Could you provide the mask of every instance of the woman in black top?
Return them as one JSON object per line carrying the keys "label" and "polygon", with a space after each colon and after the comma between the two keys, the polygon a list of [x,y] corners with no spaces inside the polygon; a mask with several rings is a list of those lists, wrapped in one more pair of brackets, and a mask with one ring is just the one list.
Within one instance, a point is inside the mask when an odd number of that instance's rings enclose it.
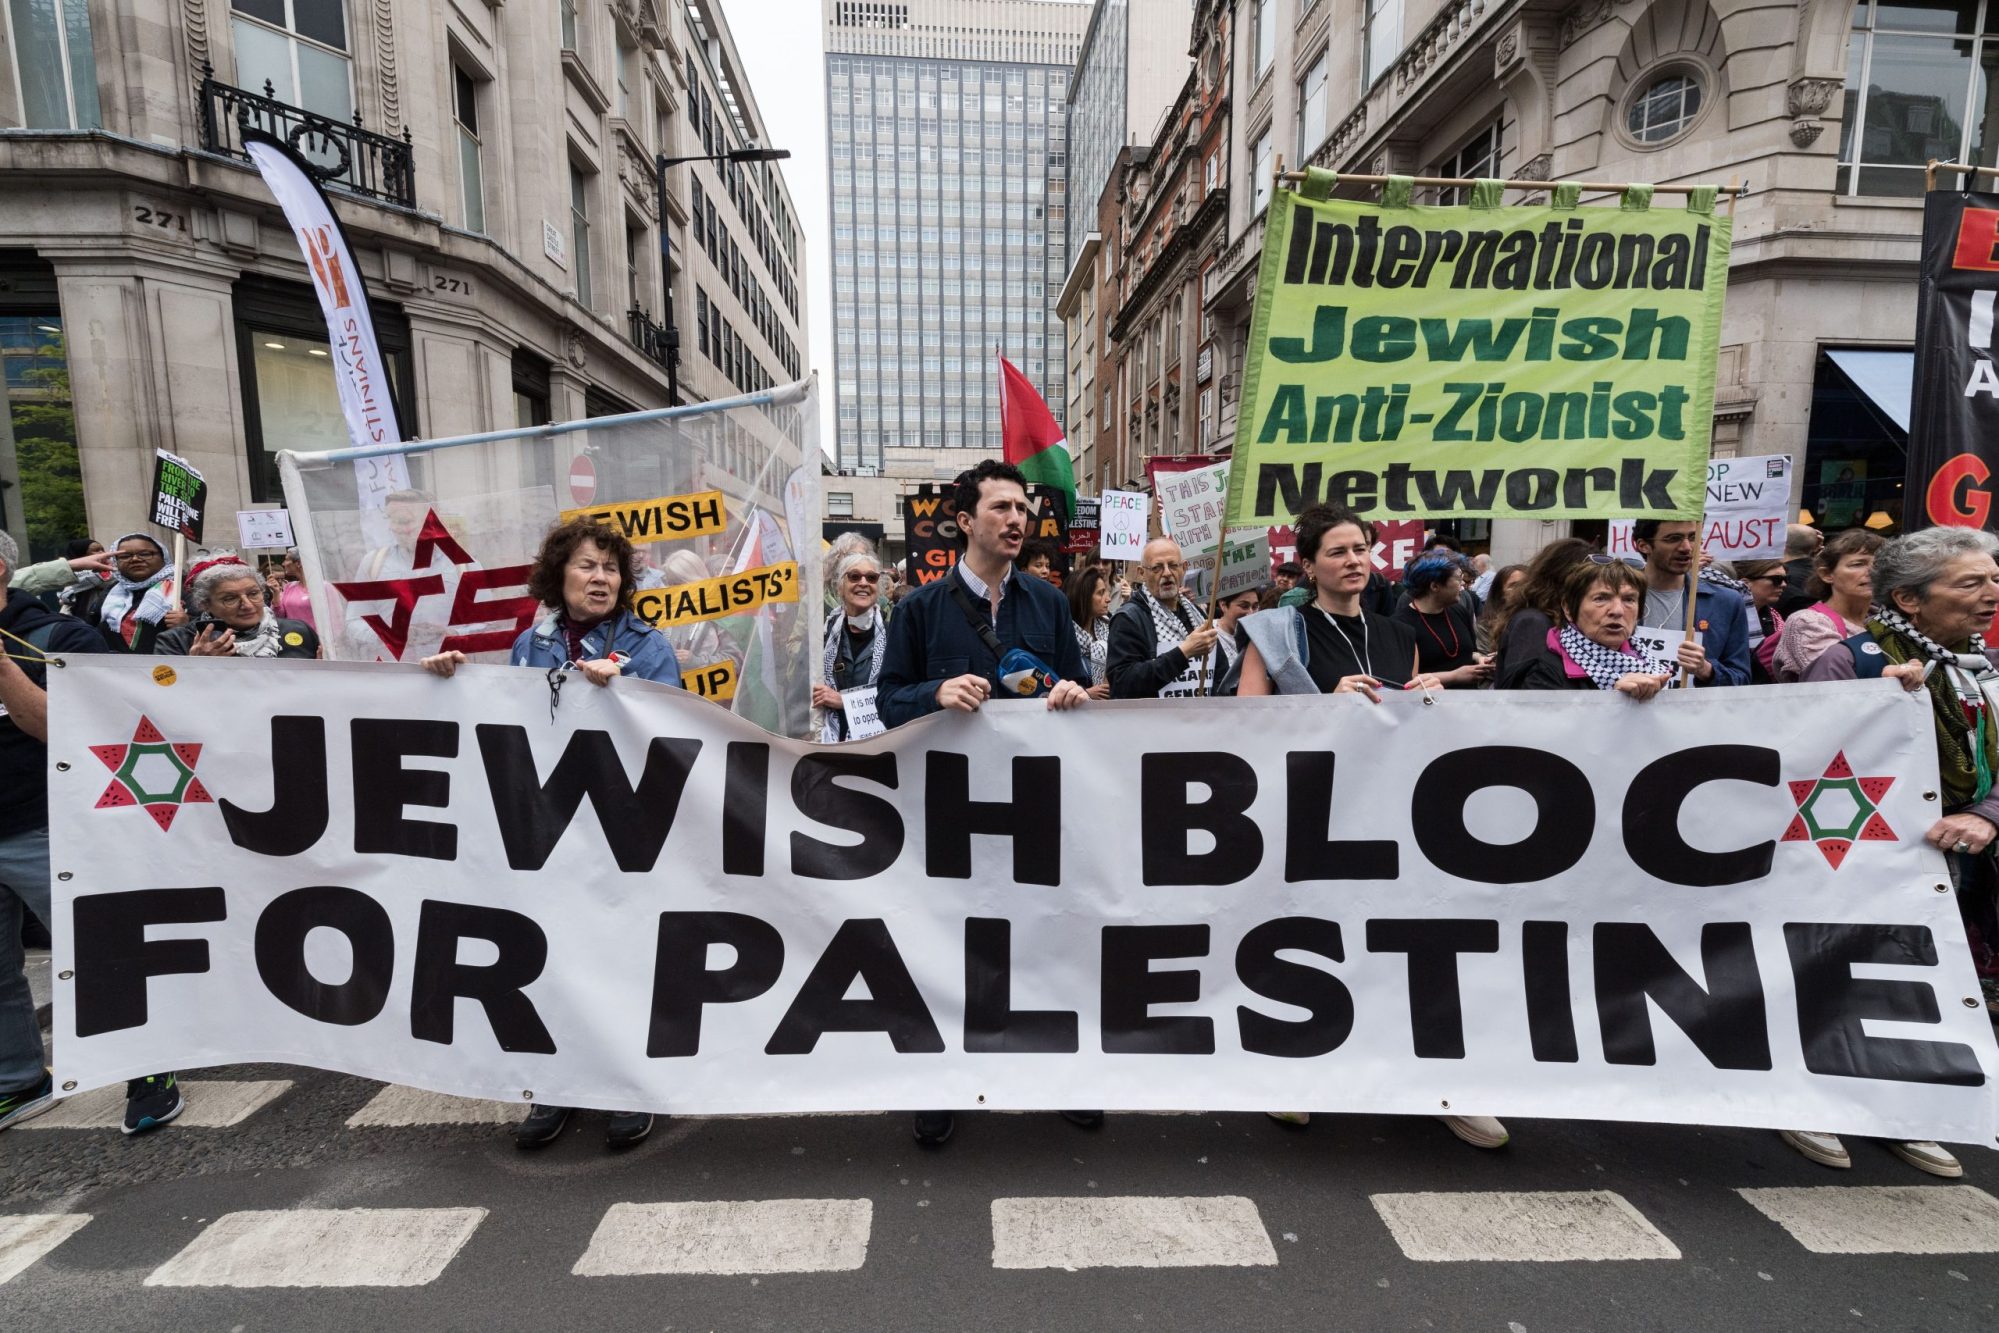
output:
{"label": "woman in black top", "polygon": [[1409,597],[1395,612],[1395,618],[1412,629],[1424,667],[1439,676],[1446,688],[1477,688],[1489,682],[1493,671],[1489,659],[1476,650],[1477,629],[1473,618],[1462,603],[1465,587],[1464,568],[1459,558],[1447,551],[1437,550],[1421,556],[1408,567],[1404,581]]}

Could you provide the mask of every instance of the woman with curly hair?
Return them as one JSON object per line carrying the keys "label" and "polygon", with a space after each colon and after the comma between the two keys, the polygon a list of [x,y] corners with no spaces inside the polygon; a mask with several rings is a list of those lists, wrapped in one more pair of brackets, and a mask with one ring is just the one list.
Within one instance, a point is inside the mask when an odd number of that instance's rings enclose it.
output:
{"label": "woman with curly hair", "polygon": [[[553,613],[519,635],[510,652],[511,665],[576,671],[600,687],[623,675],[679,687],[681,676],[676,656],[662,634],[636,616],[631,607],[636,578],[634,548],[625,537],[600,522],[580,517],[553,528],[544,539],[528,579],[529,592]],[[539,1102],[515,1128],[515,1144],[522,1149],[541,1147],[559,1137],[574,1109]],[[654,1114],[637,1111],[612,1112],[606,1135],[607,1146],[623,1149],[643,1141],[654,1127]],[[422,658],[422,667],[446,679],[469,660],[464,652],[453,650]]]}

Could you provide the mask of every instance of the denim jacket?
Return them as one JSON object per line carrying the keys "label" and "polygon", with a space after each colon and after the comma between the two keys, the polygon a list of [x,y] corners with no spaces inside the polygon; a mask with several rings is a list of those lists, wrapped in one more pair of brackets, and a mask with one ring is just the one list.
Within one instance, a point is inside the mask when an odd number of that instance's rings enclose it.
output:
{"label": "denim jacket", "polygon": [[[600,660],[615,652],[626,655],[623,675],[678,687],[683,684],[676,654],[662,634],[627,610],[622,610],[589,631],[583,641],[588,660]],[[567,642],[560,625],[560,617],[552,615],[517,637],[510,654],[511,665],[548,669],[570,664]]]}

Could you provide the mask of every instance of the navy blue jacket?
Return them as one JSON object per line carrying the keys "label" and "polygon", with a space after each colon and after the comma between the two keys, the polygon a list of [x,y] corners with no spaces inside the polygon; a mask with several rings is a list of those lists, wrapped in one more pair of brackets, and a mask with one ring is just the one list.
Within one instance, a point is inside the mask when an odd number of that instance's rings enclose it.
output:
{"label": "navy blue jacket", "polygon": [[1708,684],[1714,686],[1738,686],[1751,684],[1751,656],[1748,634],[1748,602],[1741,594],[1727,587],[1702,582],[1697,585],[1696,609],[1696,627],[1703,631],[1705,651],[1715,670]]}
{"label": "navy blue jacket", "polygon": [[[37,646],[53,656],[112,651],[97,629],[78,619],[49,612],[38,600],[15,588],[0,594],[0,628],[36,647],[25,647],[12,637],[3,641],[18,666],[33,683],[46,689],[46,667],[38,659]],[[47,776],[49,762],[46,745],[18,728],[10,717],[0,711],[0,838],[47,826],[48,817]]]}
{"label": "navy blue jacket", "polygon": [[[894,727],[938,710],[937,690],[945,680],[970,673],[983,675],[996,684],[997,660],[949,590],[952,584],[964,589],[978,614],[989,615],[991,604],[971,593],[954,568],[950,573],[909,593],[896,605],[877,685],[877,707],[885,726]],[[994,633],[1003,649],[1023,648],[1052,668],[1060,678],[1088,687],[1089,673],[1076,641],[1066,597],[1042,579],[1009,571]]]}

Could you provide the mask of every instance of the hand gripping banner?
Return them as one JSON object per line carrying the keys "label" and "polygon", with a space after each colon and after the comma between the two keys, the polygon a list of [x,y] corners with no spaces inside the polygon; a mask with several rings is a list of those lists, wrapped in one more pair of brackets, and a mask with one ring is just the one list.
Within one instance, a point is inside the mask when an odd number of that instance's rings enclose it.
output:
{"label": "hand gripping banner", "polygon": [[1696,517],[1700,513],[1731,222],[1713,212],[1713,190],[1702,191],[1688,208],[1651,207],[1651,187],[1629,186],[1621,206],[1576,207],[1576,186],[1554,186],[1554,207],[1499,207],[1500,181],[1473,188],[1471,207],[1429,207],[1359,202],[1276,188],[1269,207],[1235,445],[1227,528],[1288,522],[1301,508],[1322,501],[1343,503],[1370,517]]}
{"label": "hand gripping banner", "polygon": [[[1885,681],[1710,692],[1635,704],[1618,695],[1504,695],[1096,703],[1070,714],[1003,702],[834,748],[777,739],[688,694],[631,680],[564,688],[553,716],[543,672],[474,666],[445,681],[408,667],[189,659],[172,669],[106,656],[50,672],[56,1081],[73,1091],[164,1068],[281,1060],[482,1098],[694,1113],[959,1107],[1436,1112],[1749,1125],[1991,1143],[1996,1052],[1941,856],[1921,841],[1939,809],[1930,711]],[[1105,820],[1088,796],[1124,792],[1135,817]]]}
{"label": "hand gripping banner", "polygon": [[497,664],[543,611],[526,591],[528,571],[545,533],[560,520],[586,514],[612,525],[634,543],[641,568],[634,610],[663,631],[677,652],[686,687],[775,733],[800,736],[808,727],[812,669],[820,662],[818,533],[798,529],[818,508],[816,468],[802,465],[817,447],[816,390],[811,380],[746,397],[620,416],[397,446],[409,469],[407,486],[385,496],[386,535],[375,537],[355,475],[374,450],[280,454],[280,468],[327,656],[341,660],[410,663],[448,648]]}

